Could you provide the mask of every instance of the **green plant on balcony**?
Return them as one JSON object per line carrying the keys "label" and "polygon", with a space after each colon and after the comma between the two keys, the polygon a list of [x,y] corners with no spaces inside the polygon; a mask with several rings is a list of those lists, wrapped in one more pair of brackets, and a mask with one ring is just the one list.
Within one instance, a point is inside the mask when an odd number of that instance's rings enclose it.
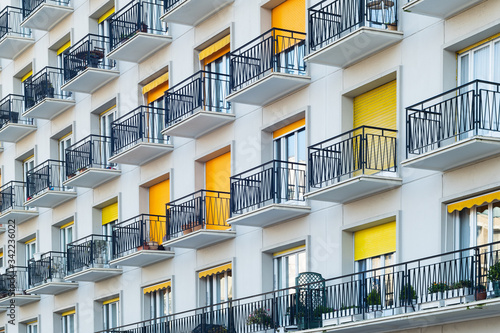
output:
{"label": "green plant on balcony", "polygon": [[408,284],[402,286],[400,293],[400,298],[402,305],[409,304],[413,304],[413,303],[417,298],[416,292],[412,285]]}
{"label": "green plant on balcony", "polygon": [[265,327],[271,327],[272,325],[272,318],[268,312],[270,310],[267,310],[263,308],[258,308],[256,309],[250,313],[246,321],[247,325],[257,325]]}
{"label": "green plant on balcony", "polygon": [[313,317],[322,317],[322,314],[329,313],[333,312],[335,310],[332,308],[321,305],[315,308],[313,312]]}
{"label": "green plant on balcony", "polygon": [[471,288],[472,286],[472,282],[469,280],[461,280],[453,284],[448,288],[450,289],[454,289],[467,288]]}
{"label": "green plant on balcony", "polygon": [[206,329],[206,333],[227,333],[227,328],[225,326],[219,325],[215,325],[207,330]]}
{"label": "green plant on balcony", "polygon": [[449,289],[448,285],[445,283],[441,282],[439,283],[433,282],[433,284],[429,287],[428,288],[428,292],[432,294],[433,293],[440,293],[444,292]]}
{"label": "green plant on balcony", "polygon": [[500,296],[500,261],[498,261],[489,268],[487,276],[489,281],[493,283],[494,294],[496,297]]}
{"label": "green plant on balcony", "polygon": [[374,306],[381,305],[381,296],[378,290],[374,289],[372,289],[370,293],[368,295],[366,301],[368,306]]}

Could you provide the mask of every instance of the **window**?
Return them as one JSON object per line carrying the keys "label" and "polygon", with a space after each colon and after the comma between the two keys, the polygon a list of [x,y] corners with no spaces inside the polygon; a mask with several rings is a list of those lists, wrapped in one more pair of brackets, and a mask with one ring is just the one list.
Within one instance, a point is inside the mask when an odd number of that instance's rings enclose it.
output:
{"label": "window", "polygon": [[108,236],[112,236],[112,229],[113,225],[115,225],[118,219],[118,203],[116,202],[114,203],[102,208],[101,214],[102,216],[102,234]]}
{"label": "window", "polygon": [[103,319],[104,329],[110,329],[119,326],[119,298],[116,298],[103,302]]}
{"label": "window", "polygon": [[164,96],[166,91],[169,89],[169,73],[167,72],[145,85],[142,90],[145,99],[150,109],[145,110],[144,119],[144,138],[154,143],[163,143],[168,142],[168,137],[164,137],[161,133],[165,124]]}
{"label": "window", "polygon": [[98,34],[101,36],[105,37],[109,37],[110,35],[110,26],[108,18],[112,15],[113,15],[115,11],[115,7],[113,7],[105,13],[100,17],[99,17],[97,21],[98,23]]}
{"label": "window", "polygon": [[274,271],[274,289],[277,290],[296,286],[295,285],[296,278],[299,274],[307,271],[307,263],[305,246],[299,246],[299,247],[285,251],[279,252],[273,254],[274,260],[273,259]]}
{"label": "window", "polygon": [[31,322],[26,324],[26,332],[29,333],[38,333],[38,324],[35,320],[35,322]]}
{"label": "window", "polygon": [[206,306],[210,306],[231,300],[233,298],[232,285],[232,264],[225,265],[210,269],[199,273],[199,277],[201,280],[203,289],[206,293],[205,304]]}
{"label": "window", "polygon": [[4,261],[3,257],[4,259],[3,249],[0,253],[0,267],[1,269],[4,265]]}
{"label": "window", "polygon": [[73,221],[71,222],[66,224],[60,227],[60,251],[65,253],[67,249],[67,245],[73,241],[73,231],[74,223]]}
{"label": "window", "polygon": [[498,38],[475,47],[464,51],[459,51],[458,62],[458,82],[460,86],[474,80],[479,79],[489,81],[500,82],[500,40]]}
{"label": "window", "polygon": [[[393,283],[393,267],[385,268],[394,264],[394,259],[395,253],[388,253],[378,256],[364,259],[356,261],[356,272],[361,272],[360,276],[362,281],[365,286],[366,293],[370,293],[374,290],[379,294],[382,300],[384,300],[384,306],[392,306],[394,301],[394,296],[393,292],[394,288]],[[371,272],[364,273],[367,271]]]}
{"label": "window", "polygon": [[21,95],[23,96],[27,95],[25,93],[25,85],[26,83],[30,83],[32,78],[33,71],[31,70],[21,78]]}
{"label": "window", "polygon": [[145,303],[147,307],[149,304],[149,315],[147,315],[148,319],[154,319],[166,316],[167,315],[172,314],[172,302],[171,281],[162,283],[145,288],[144,287]]}
{"label": "window", "polygon": [[64,161],[66,160],[66,149],[72,145],[72,133],[70,132],[59,139],[58,145],[59,155],[59,160]]}
{"label": "window", "polygon": [[[69,66],[64,66],[64,62],[71,46],[71,41],[68,41],[63,45],[56,51],[57,57],[58,68],[63,69]],[[56,87],[55,94],[60,94],[64,98],[70,97],[71,93],[67,91],[63,91],[59,90],[61,88],[57,88],[64,84],[64,75],[60,75],[56,78],[61,81],[59,82],[55,82],[56,77],[49,78],[52,84]],[[54,96],[57,97],[61,97],[59,96]]]}
{"label": "window", "polygon": [[23,161],[23,181],[26,182],[27,180],[26,176],[27,172],[33,169],[35,165],[35,163],[34,154]]}
{"label": "window", "polygon": [[[111,137],[112,127],[111,125],[113,121],[117,118],[117,115],[116,106],[114,106],[104,112],[100,115],[100,135],[103,136]],[[110,156],[111,156],[111,146],[109,145],[105,145],[104,154],[105,155],[101,157],[103,161],[108,161]]]}
{"label": "window", "polygon": [[26,242],[25,243],[25,261],[27,267],[28,265],[29,260],[33,258],[35,253],[37,252],[36,239],[37,238],[34,238]]}
{"label": "window", "polygon": [[62,333],[72,333],[76,332],[75,325],[75,310],[69,310],[71,311],[64,312],[61,319],[62,321]]}

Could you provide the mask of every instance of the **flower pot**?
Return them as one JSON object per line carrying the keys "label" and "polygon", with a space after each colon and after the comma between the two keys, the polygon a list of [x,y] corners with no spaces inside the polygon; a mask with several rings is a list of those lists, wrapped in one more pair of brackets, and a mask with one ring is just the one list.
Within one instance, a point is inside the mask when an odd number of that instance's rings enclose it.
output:
{"label": "flower pot", "polygon": [[183,234],[186,235],[192,232],[193,230],[193,228],[183,227]]}
{"label": "flower pot", "polygon": [[484,291],[478,291],[475,296],[475,299],[478,300],[485,300],[487,297],[487,293],[484,289]]}
{"label": "flower pot", "polygon": [[387,30],[396,31],[397,31],[397,24],[387,24]]}

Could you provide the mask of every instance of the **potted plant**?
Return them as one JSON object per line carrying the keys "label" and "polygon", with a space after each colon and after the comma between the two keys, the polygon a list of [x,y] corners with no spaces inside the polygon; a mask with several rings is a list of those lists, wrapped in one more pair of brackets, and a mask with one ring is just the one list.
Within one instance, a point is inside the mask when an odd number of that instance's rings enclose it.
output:
{"label": "potted plant", "polygon": [[433,284],[432,285],[428,287],[428,291],[430,299],[429,298],[430,301],[439,300],[443,299],[443,293],[448,290],[448,287],[446,283],[440,282],[439,283],[433,282]]}
{"label": "potted plant", "polygon": [[146,33],[148,32],[148,25],[146,23],[142,22],[140,26],[140,31]]}
{"label": "potted plant", "polygon": [[372,310],[376,310],[381,304],[381,296],[378,290],[376,289],[372,289],[368,295],[366,300],[367,304],[370,308],[370,312]]}
{"label": "potted plant", "polygon": [[486,287],[485,286],[480,284],[475,287],[476,292],[475,296],[475,300],[485,300],[487,297]]}
{"label": "potted plant", "polygon": [[493,286],[494,296],[499,298],[500,294],[500,261],[498,261],[489,268],[487,276],[489,281],[492,282]]}
{"label": "potted plant", "polygon": [[269,328],[273,327],[273,323],[271,315],[267,312],[270,311],[263,308],[257,308],[251,312],[247,318],[246,323],[247,325],[251,325],[256,326],[256,330],[266,329]]}
{"label": "potted plant", "polygon": [[320,305],[315,308],[313,312],[313,316],[316,318],[321,318],[321,321],[326,325],[331,324],[333,323],[329,323],[333,318],[336,325],[336,319],[334,315],[334,309],[332,308]]}
{"label": "potted plant", "polygon": [[417,298],[416,292],[413,287],[412,285],[408,284],[402,286],[400,293],[400,298],[401,306],[411,306],[412,309],[414,304],[416,304]]}
{"label": "potted plant", "polygon": [[461,297],[469,294],[468,289],[472,288],[472,282],[469,280],[460,280],[449,287],[448,293],[448,297]]}

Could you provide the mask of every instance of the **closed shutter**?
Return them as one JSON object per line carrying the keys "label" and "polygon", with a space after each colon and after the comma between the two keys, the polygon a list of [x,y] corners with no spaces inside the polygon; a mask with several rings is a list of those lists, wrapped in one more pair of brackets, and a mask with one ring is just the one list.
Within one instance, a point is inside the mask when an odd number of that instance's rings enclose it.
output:
{"label": "closed shutter", "polygon": [[210,160],[205,163],[206,181],[206,190],[228,192],[230,192],[230,185],[231,163],[231,153],[229,152]]}
{"label": "closed shutter", "polygon": [[118,204],[117,202],[103,208],[102,209],[102,225],[105,225],[114,221],[118,220]]}
{"label": "closed shutter", "polygon": [[288,0],[283,3],[272,9],[272,27],[275,28],[290,30],[305,33],[306,29],[306,23],[305,19],[306,15],[306,7],[305,0]]}
{"label": "closed shutter", "polygon": [[210,63],[230,52],[230,35],[228,35],[202,50],[199,55],[199,59],[204,62],[204,66],[206,66]]}
{"label": "closed shutter", "polygon": [[390,82],[354,98],[354,117],[353,129],[362,126],[370,126],[396,130],[397,126],[396,114],[397,108],[397,99],[396,92],[397,92],[396,80]]}
{"label": "closed shutter", "polygon": [[396,221],[355,232],[354,237],[355,249],[354,257],[355,261],[379,256],[385,254],[396,252]]}
{"label": "closed shutter", "polygon": [[170,179],[167,180],[152,186],[149,189],[149,213],[153,215],[157,215],[166,216],[166,205],[170,200]]}
{"label": "closed shutter", "polygon": [[300,120],[299,120],[281,128],[273,132],[273,138],[277,138],[284,135],[292,132],[304,126],[305,126],[305,118]]}

